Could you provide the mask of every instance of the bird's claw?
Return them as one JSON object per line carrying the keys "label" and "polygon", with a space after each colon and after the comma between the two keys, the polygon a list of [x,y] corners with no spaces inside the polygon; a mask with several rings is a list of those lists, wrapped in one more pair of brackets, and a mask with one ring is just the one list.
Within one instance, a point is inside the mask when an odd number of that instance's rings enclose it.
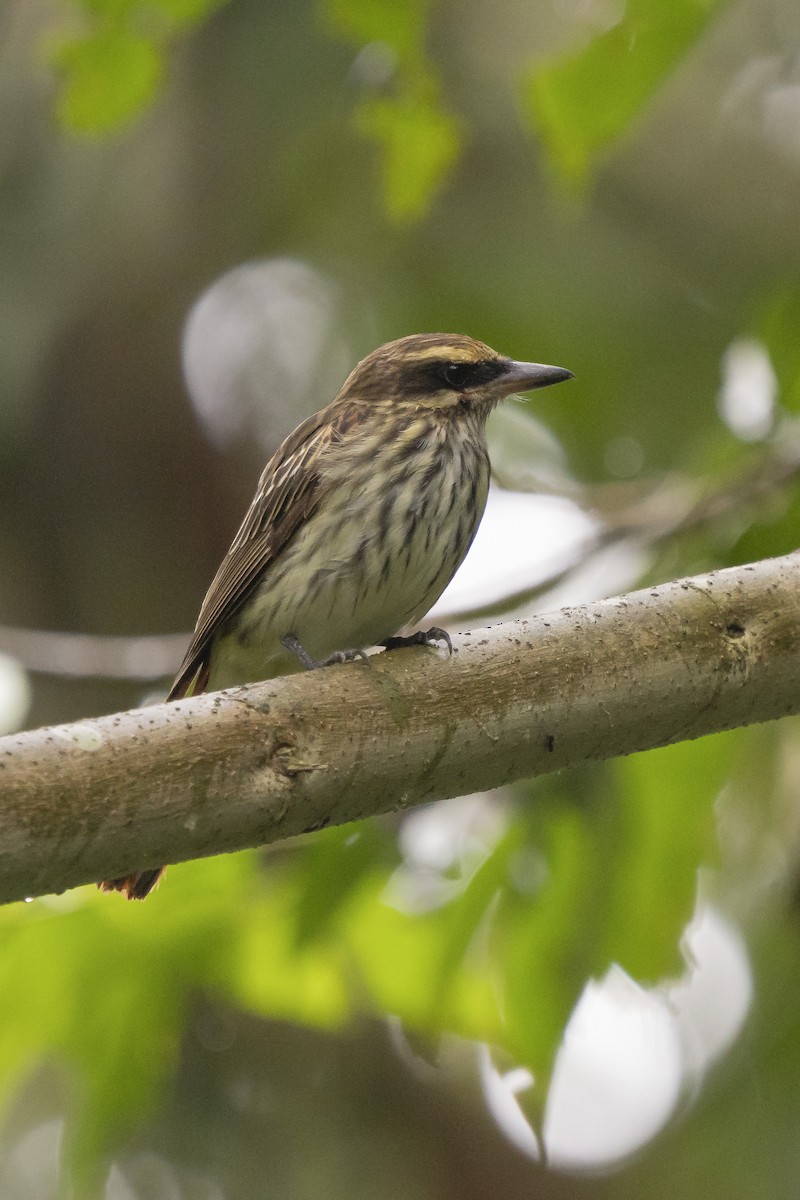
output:
{"label": "bird's claw", "polygon": [[341,664],[359,659],[370,665],[369,657],[364,649],[356,648],[335,651],[323,660],[315,660],[298,639],[296,635],[290,633],[280,638],[281,643],[298,658],[302,665],[308,670],[320,669],[327,666]]}
{"label": "bird's claw", "polygon": [[313,667],[322,667],[349,662],[359,659],[370,666],[370,661],[369,656],[364,649],[358,648],[334,651],[325,659],[312,664]]}
{"label": "bird's claw", "polygon": [[434,645],[438,642],[445,642],[450,656],[453,652],[452,642],[449,633],[440,627],[434,626],[425,631],[421,630],[407,636],[395,636],[384,640],[381,644],[386,650],[392,650],[404,647],[418,645]]}

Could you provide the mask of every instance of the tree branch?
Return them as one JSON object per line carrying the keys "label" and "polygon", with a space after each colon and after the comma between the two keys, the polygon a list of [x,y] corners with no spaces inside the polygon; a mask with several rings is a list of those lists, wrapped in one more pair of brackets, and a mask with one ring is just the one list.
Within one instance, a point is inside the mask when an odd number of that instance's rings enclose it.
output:
{"label": "tree branch", "polygon": [[800,712],[800,553],[667,584],[625,596],[453,637],[454,655],[422,648],[374,656],[370,668],[358,663],[0,739],[0,902],[12,901],[160,864],[263,844],[319,828],[660,745]]}

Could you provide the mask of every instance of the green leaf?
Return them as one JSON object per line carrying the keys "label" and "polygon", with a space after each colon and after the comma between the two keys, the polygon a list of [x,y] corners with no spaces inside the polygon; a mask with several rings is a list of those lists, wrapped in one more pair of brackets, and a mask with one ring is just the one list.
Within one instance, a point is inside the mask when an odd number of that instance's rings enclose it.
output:
{"label": "green leaf", "polygon": [[542,1104],[551,1068],[567,1019],[588,977],[597,967],[594,939],[598,917],[596,903],[601,856],[593,841],[590,827],[577,812],[569,810],[554,814],[539,834],[538,846],[529,845],[511,865],[511,875],[494,919],[492,930],[493,965],[499,984],[504,1019],[501,1046],[519,1063],[528,1066],[538,1083],[534,1102]]}
{"label": "green leaf", "polygon": [[401,222],[422,217],[429,211],[435,197],[458,158],[460,147],[460,124],[428,96],[412,92],[395,99],[376,97],[363,100],[356,113],[356,126],[361,133],[378,144],[382,153],[382,178],[384,198],[388,214],[394,221]]}
{"label": "green leaf", "polygon": [[74,0],[86,15],[88,28],[81,36],[53,43],[49,53],[62,79],[62,87],[57,106],[57,114],[62,125],[73,132],[85,135],[103,134],[131,122],[153,101],[163,77],[165,57],[175,31],[194,26],[228,0]]}
{"label": "green leaf", "polygon": [[396,858],[393,839],[388,837],[380,823],[375,821],[364,821],[332,828],[314,836],[305,849],[296,908],[296,936],[298,947],[319,939],[330,931],[340,911],[360,885],[365,875],[373,871],[382,859]]}
{"label": "green leaf", "polygon": [[64,126],[77,133],[94,134],[105,132],[129,121],[152,101],[161,79],[163,66],[161,51],[155,42],[123,26],[98,28],[86,36],[62,45],[56,54],[56,62],[64,81],[58,104],[58,116]]}
{"label": "green leaf", "polygon": [[386,877],[375,872],[368,887],[360,890],[357,904],[349,906],[348,919],[339,936],[352,957],[351,974],[354,970],[375,1010],[394,1014],[419,1031],[437,1034],[447,1030],[472,1038],[497,1037],[500,1033],[495,997],[483,954],[452,956],[449,941],[454,911],[449,904],[421,915],[402,911],[385,900]]}
{"label": "green leaf", "polygon": [[615,961],[641,984],[651,984],[683,972],[685,965],[680,939],[695,910],[699,868],[715,864],[718,856],[714,807],[723,785],[730,775],[740,732],[736,731],[671,746],[616,761],[612,767],[619,814],[616,849],[605,884],[604,918],[597,930],[598,974]]}
{"label": "green leaf", "polygon": [[131,1125],[146,1114],[172,1072],[183,1032],[188,999],[198,987],[219,987],[233,975],[240,945],[240,913],[256,878],[251,857],[238,854],[169,870],[170,889],[154,894],[145,905],[131,905],[117,897],[102,896],[93,888],[79,889],[58,900],[49,899],[0,909],[0,1003],[5,1017],[0,1030],[0,1095],[6,1095],[24,1073],[46,1058],[68,1066],[76,1082],[74,1110],[69,1123],[66,1152],[76,1178],[87,1182],[108,1150]]}
{"label": "green leaf", "polygon": [[588,979],[602,977],[615,962],[643,985],[682,973],[685,965],[680,942],[695,909],[699,868],[716,860],[714,803],[730,771],[732,754],[738,734],[726,734],[635,756],[580,773],[568,782],[579,789],[571,803],[563,780],[535,786],[533,798],[541,816],[529,815],[525,846],[510,863],[509,878],[492,925],[494,969],[499,977],[506,1025],[502,1046],[534,1072],[540,1104],[566,1023]]}
{"label": "green leaf", "polygon": [[424,218],[458,158],[461,144],[461,125],[440,101],[438,78],[426,54],[425,43],[429,5],[426,0],[380,0],[366,5],[357,0],[327,0],[323,10],[328,27],[359,45],[377,44],[390,48],[394,68],[386,90],[366,95],[357,106],[353,117],[359,134],[378,144],[381,152],[383,197],[388,216],[398,224]]}
{"label": "green leaf", "polygon": [[294,926],[297,882],[290,876],[274,880],[261,896],[253,897],[236,933],[236,961],[229,977],[217,988],[225,998],[257,1014],[325,1028],[337,1027],[349,1016],[351,1009],[340,947],[334,942],[316,942],[307,949],[298,947]]}
{"label": "green leaf", "polygon": [[537,66],[524,83],[523,100],[529,119],[542,136],[555,166],[569,182],[583,182],[599,153],[605,150],[624,132],[645,107],[654,92],[694,44],[723,0],[630,0],[618,25],[594,38],[585,49]]}

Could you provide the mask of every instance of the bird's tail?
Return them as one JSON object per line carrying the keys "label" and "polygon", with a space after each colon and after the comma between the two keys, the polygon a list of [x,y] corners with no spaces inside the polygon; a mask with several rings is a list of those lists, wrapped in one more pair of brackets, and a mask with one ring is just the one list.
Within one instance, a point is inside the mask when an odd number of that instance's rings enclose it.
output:
{"label": "bird's tail", "polygon": [[162,868],[153,869],[136,872],[126,876],[100,882],[97,886],[104,892],[122,891],[129,900],[144,900],[157,884],[167,868]]}

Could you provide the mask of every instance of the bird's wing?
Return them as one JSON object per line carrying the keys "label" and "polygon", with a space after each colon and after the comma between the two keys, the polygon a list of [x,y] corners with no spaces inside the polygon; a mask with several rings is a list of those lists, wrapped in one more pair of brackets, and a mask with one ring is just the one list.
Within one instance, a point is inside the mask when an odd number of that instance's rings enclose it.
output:
{"label": "bird's wing", "polygon": [[315,510],[324,491],[317,468],[320,452],[339,439],[348,422],[344,412],[338,420],[328,409],[309,417],[282,444],[267,464],[261,476],[255,497],[205,596],[190,643],[168,698],[172,700],[204,691],[209,677],[211,644],[216,633],[243,605],[270,565],[288,545],[298,528]]}

